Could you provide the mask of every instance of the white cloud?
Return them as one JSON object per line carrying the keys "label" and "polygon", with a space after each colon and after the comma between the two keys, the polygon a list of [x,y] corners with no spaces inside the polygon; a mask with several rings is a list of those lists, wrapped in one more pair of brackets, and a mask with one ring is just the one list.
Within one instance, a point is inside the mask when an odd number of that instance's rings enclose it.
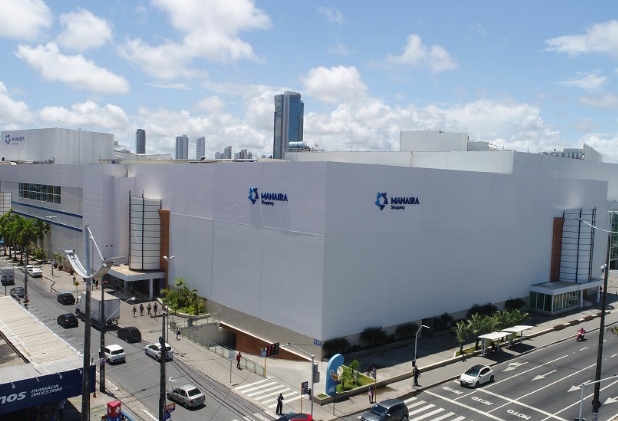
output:
{"label": "white cloud", "polygon": [[68,49],[82,52],[92,48],[100,47],[112,39],[112,32],[110,26],[106,20],[95,16],[87,10],[78,7],[76,11],[60,15],[59,20],[64,29],[57,38],[57,43]]}
{"label": "white cloud", "polygon": [[170,79],[181,77],[193,77],[203,74],[189,67],[193,59],[200,58],[223,62],[236,61],[241,59],[260,60],[249,43],[240,40],[239,32],[271,28],[271,22],[267,15],[248,0],[184,0],[180,2],[175,0],[153,0],[153,4],[167,13],[174,28],[185,36],[177,42],[168,41],[157,46],[151,46],[140,39],[128,40],[119,50],[133,64],[140,66],[147,73],[157,78]]}
{"label": "white cloud", "polygon": [[352,53],[352,51],[342,43],[338,41],[336,46],[332,47],[329,47],[328,52],[332,54],[348,56]]}
{"label": "white cloud", "polygon": [[547,46],[546,51],[552,51],[574,55],[578,55],[584,53],[606,53],[615,57],[618,56],[618,21],[612,20],[607,22],[594,24],[586,30],[586,33],[581,35],[568,35],[555,38],[545,41]]}
{"label": "white cloud", "polygon": [[129,119],[123,110],[116,105],[108,104],[103,107],[91,101],[87,101],[83,103],[74,104],[70,110],[59,106],[50,106],[42,108],[38,113],[41,120],[54,125],[67,127],[94,127],[109,130],[114,130],[121,129],[128,125]]}
{"label": "white cloud", "polygon": [[618,162],[618,136],[615,134],[611,135],[600,133],[590,133],[583,137],[581,144],[585,143],[590,146],[603,155],[603,162],[611,162],[615,163]]}
{"label": "white cloud", "polygon": [[580,103],[594,108],[603,109],[614,109],[618,108],[618,95],[611,93],[603,93],[599,94],[583,96],[580,99]]}
{"label": "white cloud", "polygon": [[159,82],[147,83],[145,81],[144,85],[162,89],[168,89],[185,90],[189,90],[191,89],[189,85],[184,83]]}
{"label": "white cloud", "polygon": [[319,13],[327,17],[328,20],[332,23],[341,24],[345,23],[345,19],[344,19],[342,14],[338,9],[332,8],[320,7],[317,9]]}
{"label": "white cloud", "polygon": [[226,104],[222,99],[217,96],[212,96],[203,98],[195,105],[195,109],[204,111],[212,113],[219,112],[224,108]]}
{"label": "white cloud", "polygon": [[129,84],[126,79],[113,73],[106,69],[97,66],[91,61],[87,60],[81,55],[75,55],[71,56],[60,54],[57,46],[53,43],[49,43],[44,46],[40,45],[34,48],[22,45],[18,47],[16,56],[28,63],[43,79],[51,81],[60,81],[76,89],[81,89],[103,94],[126,94],[129,90]]}
{"label": "white cloud", "polygon": [[339,66],[328,69],[324,67],[312,68],[304,79],[304,85],[303,92],[315,99],[326,103],[335,104],[361,98],[365,95],[367,87],[362,81],[359,73],[355,67],[349,67]]}
{"label": "white cloud", "polygon": [[12,99],[5,85],[0,81],[0,120],[3,124],[3,130],[20,128],[16,125],[27,123],[32,120],[32,115],[27,104],[21,101],[16,101]]}
{"label": "white cloud", "polygon": [[558,82],[566,86],[581,88],[590,91],[597,91],[602,89],[607,82],[608,78],[601,75],[600,72],[588,72],[590,73],[581,74],[576,78],[572,78],[566,81]]}
{"label": "white cloud", "polygon": [[51,27],[52,21],[52,16],[50,11],[46,4],[41,0],[2,0],[0,16],[0,36],[11,38],[29,40],[36,39],[41,31]]}
{"label": "white cloud", "polygon": [[448,52],[443,47],[436,45],[429,47],[424,46],[419,36],[415,34],[408,35],[407,42],[403,54],[399,56],[388,55],[386,60],[388,64],[399,65],[409,65],[419,67],[427,67],[432,71],[437,73],[442,71],[455,69],[459,66],[450,56]]}

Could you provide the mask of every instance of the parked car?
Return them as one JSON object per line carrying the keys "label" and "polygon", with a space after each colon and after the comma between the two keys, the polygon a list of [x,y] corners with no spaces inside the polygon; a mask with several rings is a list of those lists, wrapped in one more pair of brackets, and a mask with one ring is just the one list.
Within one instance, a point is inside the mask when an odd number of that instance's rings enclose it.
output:
{"label": "parked car", "polygon": [[[161,344],[157,343],[153,343],[145,347],[145,354],[151,357],[157,359],[155,360],[160,361],[161,357]],[[170,361],[173,360],[173,355],[174,351],[168,343],[165,343],[166,359]]]}
{"label": "parked car", "polygon": [[125,328],[120,328],[117,332],[118,337],[126,342],[131,343],[137,343],[141,341],[141,333],[138,328],[134,327],[123,327]]}
{"label": "parked car", "polygon": [[58,316],[57,320],[58,324],[62,326],[64,328],[73,327],[77,327],[78,325],[78,321],[77,317],[73,314],[72,313],[69,313]]}
{"label": "parked car", "polygon": [[202,392],[195,386],[191,384],[187,384],[182,386],[169,389],[167,393],[167,399],[175,401],[181,404],[186,408],[200,406],[205,402],[205,394]]}
{"label": "parked car", "polygon": [[306,414],[290,412],[286,414],[277,419],[277,421],[312,421],[312,417],[310,414]]}
{"label": "parked car", "polygon": [[29,271],[31,269],[35,267],[32,265],[26,265],[28,266],[24,266],[19,269],[23,272]]}
{"label": "parked car", "polygon": [[75,304],[75,298],[71,292],[61,292],[57,297],[57,301],[62,304],[65,305],[71,305]]}
{"label": "parked car", "polygon": [[42,277],[42,273],[43,273],[41,269],[37,267],[33,267],[29,265],[28,270],[27,268],[28,274],[28,275],[34,278],[38,278]]}
{"label": "parked car", "polygon": [[111,344],[103,347],[103,353],[107,363],[112,363],[125,362],[125,352],[123,348],[119,345],[115,344]]}
{"label": "parked car", "polygon": [[489,383],[494,381],[494,372],[490,367],[486,365],[479,364],[471,367],[462,374],[459,379],[462,386],[468,386],[477,387],[482,384]]}
{"label": "parked car", "polygon": [[9,290],[11,296],[15,299],[20,300],[24,298],[25,296],[25,289],[22,287],[14,287]]}
{"label": "parked car", "polygon": [[374,405],[370,410],[365,412],[361,417],[361,421],[407,421],[409,417],[408,409],[405,403],[399,399],[388,399]]}

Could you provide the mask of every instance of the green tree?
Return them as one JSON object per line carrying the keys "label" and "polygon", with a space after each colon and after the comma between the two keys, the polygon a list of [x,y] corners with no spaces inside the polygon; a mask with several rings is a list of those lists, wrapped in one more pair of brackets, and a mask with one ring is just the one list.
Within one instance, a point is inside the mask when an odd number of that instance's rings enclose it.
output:
{"label": "green tree", "polygon": [[460,354],[464,353],[463,352],[463,344],[471,334],[472,330],[470,325],[464,321],[460,321],[452,328],[455,334],[460,346]]}
{"label": "green tree", "polygon": [[29,249],[32,245],[36,245],[37,240],[39,236],[39,231],[36,222],[38,220],[33,218],[23,219],[18,236],[18,244],[21,246],[22,250],[20,263],[23,263],[23,257],[24,251],[28,254]]}
{"label": "green tree", "polygon": [[510,311],[510,323],[516,325],[524,321],[529,318],[529,313],[525,312],[523,312],[519,309],[515,309],[515,310]]}
{"label": "green tree", "polygon": [[479,313],[475,313],[469,318],[468,322],[470,329],[474,336],[475,340],[475,349],[479,349],[479,335],[483,334],[487,328],[487,323],[486,321],[487,317],[483,314]]}
{"label": "green tree", "polygon": [[10,246],[9,239],[9,231],[10,225],[9,223],[13,214],[12,207],[9,211],[0,216],[0,236],[4,241],[4,256],[8,255],[7,254],[7,247],[10,251],[9,244]]}
{"label": "green tree", "polygon": [[511,324],[512,316],[511,312],[510,312],[506,310],[504,311],[499,311],[495,313],[492,317],[494,319],[495,325],[494,324],[495,330],[501,330],[507,328]]}
{"label": "green tree", "polygon": [[51,228],[49,223],[39,218],[38,217],[35,221],[38,232],[38,240],[40,240],[41,244],[41,248],[43,248],[43,241],[45,237],[45,235],[49,235],[51,232]]}
{"label": "green tree", "polygon": [[350,371],[344,369],[340,377],[341,385],[341,391],[345,391],[345,385],[346,383],[350,384],[351,383],[353,379],[352,375]]}
{"label": "green tree", "polygon": [[358,382],[358,378],[359,374],[360,364],[358,360],[352,360],[348,366],[352,372],[353,383],[357,383]]}

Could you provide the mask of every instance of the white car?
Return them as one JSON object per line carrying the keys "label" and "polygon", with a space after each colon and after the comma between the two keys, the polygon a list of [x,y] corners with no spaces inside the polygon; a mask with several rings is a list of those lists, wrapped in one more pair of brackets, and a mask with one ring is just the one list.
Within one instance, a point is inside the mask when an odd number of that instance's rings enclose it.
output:
{"label": "white car", "polygon": [[104,347],[103,350],[104,357],[108,363],[112,363],[125,362],[125,353],[124,349],[120,346],[116,344],[112,344]]}
{"label": "white car", "polygon": [[[161,360],[161,346],[158,342],[145,346],[145,354],[159,361]],[[167,343],[165,343],[165,346],[167,358],[166,359],[170,361],[173,360],[173,356],[174,352],[170,345]]]}
{"label": "white car", "polygon": [[477,387],[482,384],[494,382],[494,372],[489,366],[485,365],[478,364],[471,367],[463,373],[460,377],[459,381],[462,386],[466,386]]}
{"label": "white car", "polygon": [[178,402],[186,408],[198,406],[202,405],[205,401],[205,394],[202,392],[195,386],[191,384],[186,384],[186,385],[169,389],[167,393],[167,398]]}
{"label": "white car", "polygon": [[42,277],[42,271],[40,268],[29,265],[27,269],[28,273],[28,275],[34,278]]}

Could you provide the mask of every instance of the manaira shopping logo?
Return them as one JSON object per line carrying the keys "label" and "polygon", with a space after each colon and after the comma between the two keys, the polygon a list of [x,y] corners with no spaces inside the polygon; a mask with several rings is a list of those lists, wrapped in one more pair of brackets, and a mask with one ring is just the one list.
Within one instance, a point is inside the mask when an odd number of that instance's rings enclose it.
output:
{"label": "manaira shopping logo", "polygon": [[12,137],[8,134],[6,134],[5,137],[5,142],[7,145],[11,143],[12,142],[18,142],[25,141],[25,137],[23,136],[14,136]]}
{"label": "manaira shopping logo", "polygon": [[395,210],[405,210],[405,205],[416,205],[420,204],[419,198],[414,196],[394,196],[390,197],[390,202],[387,192],[377,192],[377,199],[374,204],[379,207],[381,211],[390,204],[390,209]]}
{"label": "manaira shopping logo", "polygon": [[10,135],[7,134],[5,137],[5,143],[10,144]]}
{"label": "manaira shopping logo", "polygon": [[261,204],[269,206],[274,206],[275,202],[279,201],[282,202],[287,202],[288,198],[286,193],[272,193],[270,192],[258,194],[258,188],[250,187],[248,199],[254,204],[259,200]]}

